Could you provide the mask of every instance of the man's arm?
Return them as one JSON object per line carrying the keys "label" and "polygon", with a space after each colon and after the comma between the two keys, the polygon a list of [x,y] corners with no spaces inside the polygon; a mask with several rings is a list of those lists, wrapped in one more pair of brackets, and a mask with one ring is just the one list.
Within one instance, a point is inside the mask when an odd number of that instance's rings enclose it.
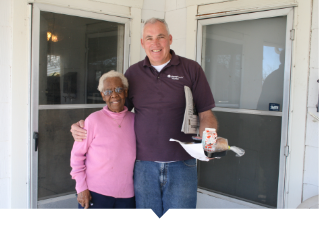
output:
{"label": "man's arm", "polygon": [[199,113],[199,118],[200,122],[199,133],[201,138],[202,136],[202,134],[206,127],[207,128],[215,128],[217,132],[218,128],[218,123],[215,116],[211,110],[209,110]]}
{"label": "man's arm", "polygon": [[73,137],[75,141],[79,141],[80,143],[84,138],[85,140],[87,136],[87,132],[84,128],[83,130],[84,125],[84,121],[82,120],[78,121],[80,122],[74,123],[71,127],[70,133],[71,132]]}

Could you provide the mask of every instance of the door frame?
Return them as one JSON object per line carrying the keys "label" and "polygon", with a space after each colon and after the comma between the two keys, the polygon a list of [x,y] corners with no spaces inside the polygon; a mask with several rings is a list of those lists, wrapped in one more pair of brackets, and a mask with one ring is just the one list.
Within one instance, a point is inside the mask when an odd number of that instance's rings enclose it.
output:
{"label": "door frame", "polygon": [[112,22],[121,23],[125,25],[124,34],[124,48],[123,52],[124,56],[123,71],[124,73],[129,66],[129,49],[130,39],[129,35],[130,23],[131,18],[120,16],[112,16],[104,14],[73,9],[38,3],[33,3],[31,9],[32,13],[31,22],[31,56],[30,91],[31,95],[30,120],[31,124],[30,125],[29,137],[30,141],[30,160],[29,178],[30,182],[29,201],[28,208],[37,208],[38,206],[38,151],[35,151],[35,141],[33,138],[33,133],[38,131],[38,111],[45,109],[70,109],[103,107],[106,104],[77,104],[45,105],[39,105],[39,49],[40,41],[39,37],[40,33],[40,11],[43,11],[68,15],[88,18]]}
{"label": "door frame", "polygon": [[247,13],[237,15],[218,17],[202,19],[198,19],[197,26],[196,60],[201,66],[202,60],[202,40],[203,26],[217,24],[250,20],[283,16],[287,16],[286,36],[285,47],[284,79],[283,98],[283,105],[282,112],[274,112],[257,110],[239,109],[216,107],[211,110],[216,111],[252,114],[258,115],[277,116],[282,116],[280,149],[279,164],[278,189],[277,208],[285,208],[286,190],[288,186],[287,166],[288,150],[288,145],[289,115],[290,93],[291,76],[292,48],[291,31],[293,28],[293,18],[294,12],[292,7],[288,8],[279,9]]}

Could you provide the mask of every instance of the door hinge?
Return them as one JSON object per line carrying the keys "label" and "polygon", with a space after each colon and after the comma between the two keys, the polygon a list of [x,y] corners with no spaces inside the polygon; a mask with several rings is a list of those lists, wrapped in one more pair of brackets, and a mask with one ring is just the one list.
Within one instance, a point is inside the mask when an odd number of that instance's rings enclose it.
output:
{"label": "door hinge", "polygon": [[289,147],[287,144],[284,148],[284,154],[287,158],[289,155]]}
{"label": "door hinge", "polygon": [[295,34],[295,29],[291,29],[293,30],[290,30],[290,40],[294,40]]}

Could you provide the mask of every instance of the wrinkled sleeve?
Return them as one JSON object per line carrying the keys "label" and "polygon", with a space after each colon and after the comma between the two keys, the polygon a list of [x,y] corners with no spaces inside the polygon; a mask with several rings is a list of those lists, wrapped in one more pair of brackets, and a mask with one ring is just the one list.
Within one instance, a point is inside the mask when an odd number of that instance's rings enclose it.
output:
{"label": "wrinkled sleeve", "polygon": [[79,193],[87,189],[88,189],[88,187],[86,181],[86,155],[93,139],[93,126],[88,117],[85,121],[84,125],[84,129],[88,130],[87,131],[87,138],[80,142],[76,141],[75,141],[71,152],[70,163],[71,168],[72,166],[72,170],[70,174],[73,180],[74,178],[76,182],[76,189],[77,193]]}
{"label": "wrinkled sleeve", "polygon": [[215,102],[212,94],[211,89],[206,78],[205,74],[200,65],[196,64],[198,65],[194,71],[192,89],[193,98],[198,112],[199,113],[209,110],[215,107]]}

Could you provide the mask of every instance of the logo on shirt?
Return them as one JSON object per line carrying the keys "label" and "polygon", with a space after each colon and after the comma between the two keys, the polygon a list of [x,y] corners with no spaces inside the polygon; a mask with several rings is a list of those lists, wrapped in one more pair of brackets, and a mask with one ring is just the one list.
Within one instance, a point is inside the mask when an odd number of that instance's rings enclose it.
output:
{"label": "logo on shirt", "polygon": [[183,76],[178,76],[168,75],[167,77],[172,79],[173,80],[178,80],[183,78]]}

